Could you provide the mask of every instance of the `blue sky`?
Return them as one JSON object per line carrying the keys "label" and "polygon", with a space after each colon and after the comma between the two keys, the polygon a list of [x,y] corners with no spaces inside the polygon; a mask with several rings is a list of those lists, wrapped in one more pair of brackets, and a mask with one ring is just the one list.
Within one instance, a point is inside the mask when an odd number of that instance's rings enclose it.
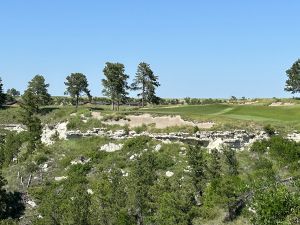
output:
{"label": "blue sky", "polygon": [[286,97],[291,95],[283,91],[286,78],[285,72],[300,55],[300,31],[299,27],[300,15],[300,2],[296,0],[251,0],[246,1],[238,0],[127,0],[26,0],[10,0],[0,2],[0,73],[6,88],[14,87],[22,91],[26,88],[28,82],[35,74],[43,74],[50,85],[50,92],[54,95],[62,95],[65,89],[64,82],[66,76],[73,72],[82,72],[87,76],[93,95],[101,95],[102,70],[106,61],[125,63],[126,73],[133,77],[139,62],[144,61],[150,64],[155,73],[159,76],[162,85],[158,90],[158,95],[162,97],[229,97],[233,95],[240,97]]}

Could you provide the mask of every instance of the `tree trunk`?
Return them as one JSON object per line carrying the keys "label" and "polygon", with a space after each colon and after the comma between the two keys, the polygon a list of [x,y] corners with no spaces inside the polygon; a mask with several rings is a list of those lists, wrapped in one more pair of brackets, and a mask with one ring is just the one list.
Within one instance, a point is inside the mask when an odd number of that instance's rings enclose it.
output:
{"label": "tree trunk", "polygon": [[119,111],[119,101],[117,101],[117,111]]}
{"label": "tree trunk", "polygon": [[114,101],[112,99],[112,109],[114,112]]}
{"label": "tree trunk", "polygon": [[143,82],[142,93],[142,107],[144,107],[144,103],[145,93],[145,85]]}
{"label": "tree trunk", "polygon": [[76,108],[78,108],[79,102],[79,95],[77,95],[76,98]]}

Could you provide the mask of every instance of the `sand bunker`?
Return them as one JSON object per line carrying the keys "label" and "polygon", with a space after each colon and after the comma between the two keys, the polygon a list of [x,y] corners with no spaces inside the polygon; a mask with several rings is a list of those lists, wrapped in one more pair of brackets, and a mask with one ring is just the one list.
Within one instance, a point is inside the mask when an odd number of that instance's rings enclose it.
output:
{"label": "sand bunker", "polygon": [[274,107],[279,106],[291,106],[296,105],[294,103],[290,103],[286,102],[288,103],[278,102],[273,102],[273,103],[268,106],[270,106]]}
{"label": "sand bunker", "polygon": [[123,126],[127,125],[131,128],[136,127],[138,127],[144,124],[146,125],[153,124],[156,126],[154,127],[161,129],[169,127],[180,126],[197,126],[202,129],[208,129],[213,127],[214,123],[210,122],[196,123],[188,121],[183,120],[180,115],[174,116],[166,116],[154,117],[149,114],[144,114],[142,115],[137,115],[139,116],[131,115],[126,117],[127,120],[122,119],[117,121],[113,120],[111,120],[104,122],[103,123],[111,125],[118,125]]}
{"label": "sand bunker", "polygon": [[91,112],[91,117],[95,119],[99,119],[99,120],[103,119],[103,117],[100,112],[96,112],[95,111]]}

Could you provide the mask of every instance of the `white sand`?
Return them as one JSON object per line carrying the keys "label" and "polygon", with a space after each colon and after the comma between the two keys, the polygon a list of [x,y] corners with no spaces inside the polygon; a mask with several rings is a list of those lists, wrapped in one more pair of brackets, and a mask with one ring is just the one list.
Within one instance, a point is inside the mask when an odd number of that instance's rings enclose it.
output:
{"label": "white sand", "polygon": [[147,125],[154,124],[156,128],[162,129],[164,128],[178,126],[197,126],[200,128],[208,129],[214,126],[214,123],[209,122],[197,123],[192,122],[183,120],[180,115],[174,116],[166,116],[154,117],[149,114],[144,114],[142,115],[137,115],[139,116],[131,115],[126,117],[126,120],[122,119],[117,121],[112,120],[104,122],[105,123],[111,125],[118,125],[123,126],[127,125],[131,128],[136,127],[138,127],[144,124]]}

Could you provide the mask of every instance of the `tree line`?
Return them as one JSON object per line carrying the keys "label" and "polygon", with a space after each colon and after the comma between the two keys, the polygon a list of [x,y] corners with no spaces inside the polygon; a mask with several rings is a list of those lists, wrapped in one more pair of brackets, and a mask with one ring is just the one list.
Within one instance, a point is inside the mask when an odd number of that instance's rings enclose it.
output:
{"label": "tree line", "polygon": [[[128,83],[129,76],[125,72],[125,66],[121,63],[117,63],[107,62],[103,70],[104,77],[101,81],[103,87],[102,94],[110,99],[113,110],[119,110],[120,103],[125,103],[128,99],[129,91],[138,91],[137,95],[140,99],[141,105],[143,107],[147,104],[157,104],[160,98],[156,96],[156,88],[160,86],[158,78],[151,69],[149,64],[142,62],[139,64],[132,84]],[[78,108],[80,96],[84,93],[88,98],[90,102],[92,98],[87,78],[83,73],[71,73],[66,79],[64,83],[66,87],[65,95],[70,95],[76,106]],[[41,106],[43,106],[51,104],[51,96],[48,92],[49,84],[45,83],[45,78],[41,75],[36,75],[29,83],[24,95],[26,96],[30,91],[36,98],[36,103]],[[13,88],[8,90],[6,94],[4,94],[2,81],[0,79],[0,104],[3,105],[5,101],[13,101],[15,98],[20,96],[20,92]]]}

